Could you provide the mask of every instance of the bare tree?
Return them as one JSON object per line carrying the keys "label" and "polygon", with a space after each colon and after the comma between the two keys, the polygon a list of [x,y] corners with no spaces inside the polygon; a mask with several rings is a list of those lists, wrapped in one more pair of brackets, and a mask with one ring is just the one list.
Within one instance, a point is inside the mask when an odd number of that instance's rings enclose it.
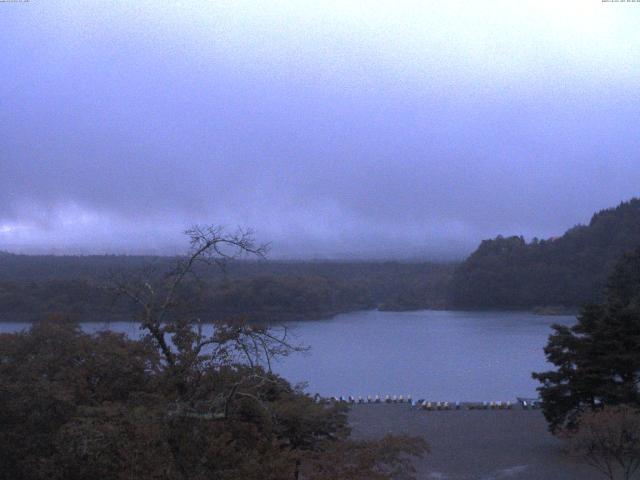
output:
{"label": "bare tree", "polygon": [[[204,332],[202,319],[186,314],[177,307],[190,300],[182,297],[180,290],[191,276],[197,280],[196,269],[198,265],[210,266],[224,270],[226,261],[244,256],[264,257],[268,249],[267,245],[255,243],[252,231],[240,229],[230,235],[222,227],[196,225],[185,232],[191,242],[188,254],[179,258],[171,271],[159,275],[152,269],[147,269],[138,275],[112,276],[111,283],[117,293],[130,299],[138,308],[141,327],[160,352],[166,369],[173,377],[179,398],[176,404],[176,411],[189,416],[203,415],[207,418],[218,417],[223,418],[228,414],[230,402],[237,397],[249,397],[260,403],[256,392],[274,377],[270,375],[272,357],[283,356],[305,349],[289,342],[286,328],[252,324],[241,318],[232,318],[215,324],[209,334]],[[200,378],[186,378],[203,373],[206,369],[236,368],[243,364],[246,373],[230,384],[213,399],[209,399],[205,402],[208,406],[203,414],[202,404],[196,408],[192,401],[198,389]]]}
{"label": "bare tree", "polygon": [[587,463],[598,470],[610,480],[631,480],[640,470],[640,411],[635,407],[623,405],[612,407],[605,407],[599,410],[586,412],[580,417],[579,424],[576,430],[565,430],[564,435],[569,441],[570,452],[580,457]]}

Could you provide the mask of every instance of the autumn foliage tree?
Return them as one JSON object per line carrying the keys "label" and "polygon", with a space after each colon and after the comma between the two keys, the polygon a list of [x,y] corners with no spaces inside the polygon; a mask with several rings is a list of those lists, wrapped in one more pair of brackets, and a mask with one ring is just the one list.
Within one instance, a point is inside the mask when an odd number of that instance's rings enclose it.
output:
{"label": "autumn foliage tree", "polygon": [[171,272],[113,278],[112,289],[137,304],[143,337],[137,341],[112,332],[85,334],[77,324],[56,316],[36,324],[24,332],[0,335],[0,479],[159,479],[178,480],[381,479],[412,476],[413,471],[409,455],[422,455],[427,447],[422,440],[393,436],[371,442],[351,441],[345,406],[319,403],[272,372],[269,363],[274,356],[291,354],[301,348],[288,342],[287,332],[233,318],[207,329],[203,320],[190,313],[188,295],[195,291],[184,284],[197,285],[193,267],[199,263],[222,264],[223,260],[245,254],[263,255],[266,249],[255,245],[248,231],[230,235],[215,227],[195,227],[188,232],[192,247]]}
{"label": "autumn foliage tree", "polygon": [[610,480],[631,480],[640,470],[640,411],[636,408],[625,406],[614,406],[585,412],[581,417],[577,428],[568,430],[564,433],[569,442],[569,451],[582,459],[600,472]]}

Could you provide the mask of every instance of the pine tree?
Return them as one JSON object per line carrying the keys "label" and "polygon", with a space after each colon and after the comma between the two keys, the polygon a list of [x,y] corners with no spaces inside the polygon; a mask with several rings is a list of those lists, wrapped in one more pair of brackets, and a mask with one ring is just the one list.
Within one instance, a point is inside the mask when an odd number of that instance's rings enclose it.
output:
{"label": "pine tree", "polygon": [[538,389],[543,402],[543,410],[551,430],[555,432],[564,427],[574,427],[580,414],[587,408],[596,409],[604,405],[614,405],[625,404],[640,405],[640,394],[638,388],[640,384],[640,247],[633,252],[624,255],[615,268],[608,282],[606,300],[603,304],[585,306],[578,317],[578,323],[571,327],[554,325],[554,332],[544,350],[548,361],[556,366],[557,370],[533,373],[533,377],[543,383]]}

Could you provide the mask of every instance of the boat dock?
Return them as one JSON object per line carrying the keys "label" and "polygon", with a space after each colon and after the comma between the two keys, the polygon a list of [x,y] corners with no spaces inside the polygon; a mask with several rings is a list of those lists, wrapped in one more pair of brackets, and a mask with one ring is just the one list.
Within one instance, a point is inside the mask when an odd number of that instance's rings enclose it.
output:
{"label": "boat dock", "polygon": [[540,400],[536,398],[516,397],[516,401],[500,401],[502,400],[472,402],[434,401],[422,398],[417,400],[413,400],[411,395],[388,395],[382,396],[378,395],[365,397],[357,396],[321,397],[316,394],[314,398],[316,402],[332,403],[359,404],[402,404],[409,405],[417,409],[429,411],[468,410],[510,410],[514,408],[526,409],[538,409],[541,405]]}

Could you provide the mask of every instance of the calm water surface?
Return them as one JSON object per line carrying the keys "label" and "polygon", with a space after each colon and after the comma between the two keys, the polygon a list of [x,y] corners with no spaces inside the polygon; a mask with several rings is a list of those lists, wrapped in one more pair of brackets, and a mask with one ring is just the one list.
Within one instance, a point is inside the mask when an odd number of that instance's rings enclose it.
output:
{"label": "calm water surface", "polygon": [[[339,315],[331,319],[287,323],[294,341],[311,347],[310,352],[285,358],[275,363],[273,369],[294,383],[308,381],[308,392],[331,396],[404,395],[435,400],[466,401],[512,400],[517,396],[535,396],[537,383],[530,378],[531,371],[548,369],[542,349],[554,323],[571,324],[576,320],[568,316],[540,316],[522,312],[462,312],[440,311],[398,312],[365,311]],[[135,336],[139,335],[138,325],[124,322],[82,324],[85,330],[92,331],[108,328]],[[13,331],[25,328],[24,324],[0,323],[0,331]]]}
{"label": "calm water surface", "polygon": [[543,351],[553,323],[571,324],[575,322],[575,317],[541,316],[523,312],[460,312],[444,311],[388,312],[369,311],[341,315],[329,320],[289,324],[298,340],[313,347],[309,354],[286,359],[276,367],[284,376],[294,382],[308,380],[310,392],[326,395],[405,395],[436,400],[463,401],[508,400],[520,396],[536,396],[537,383],[531,377],[531,372],[548,368]]}

